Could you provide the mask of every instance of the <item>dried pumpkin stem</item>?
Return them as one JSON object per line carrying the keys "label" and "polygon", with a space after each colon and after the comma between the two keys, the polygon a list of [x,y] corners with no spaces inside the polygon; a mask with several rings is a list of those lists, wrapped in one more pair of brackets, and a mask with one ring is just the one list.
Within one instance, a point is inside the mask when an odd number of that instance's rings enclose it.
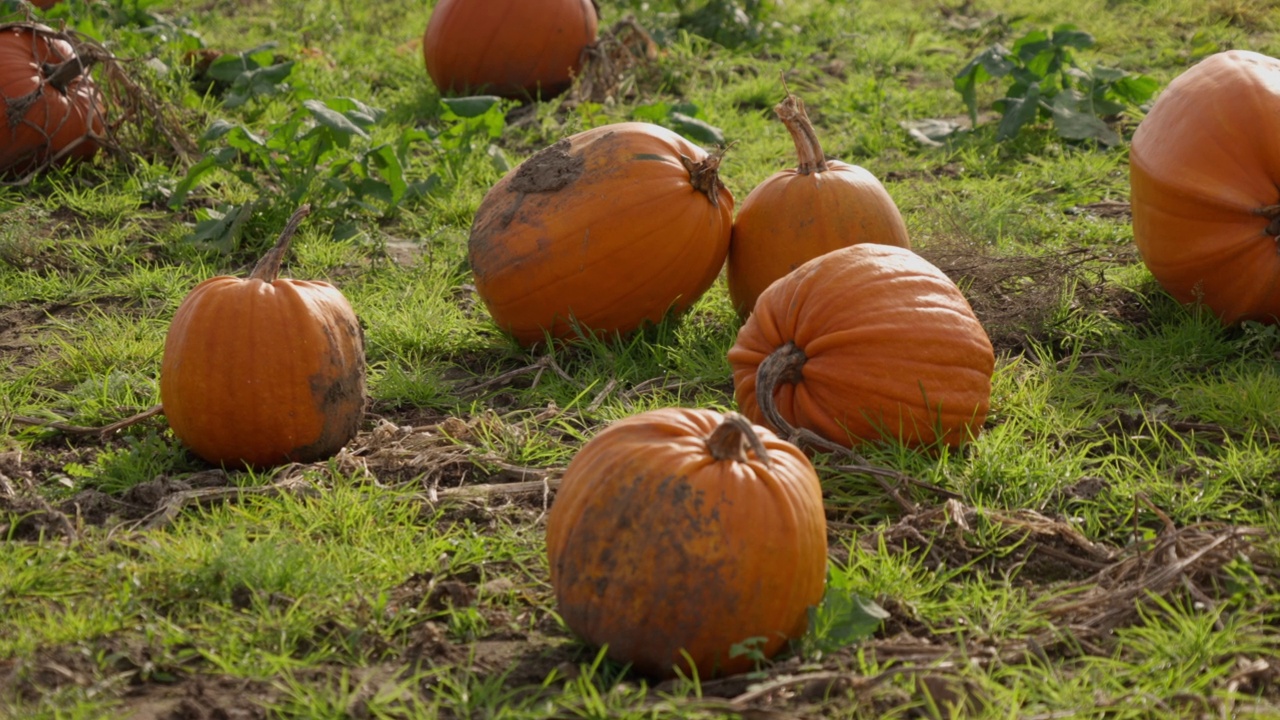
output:
{"label": "dried pumpkin stem", "polygon": [[250,275],[250,279],[258,279],[268,283],[273,282],[278,276],[284,255],[287,251],[291,241],[301,222],[311,212],[311,205],[304,204],[295,211],[286,224],[274,246],[258,261]]}
{"label": "dried pumpkin stem", "polygon": [[696,162],[684,154],[680,155],[681,162],[690,175],[690,181],[694,188],[707,196],[713,207],[718,208],[720,191],[725,187],[718,175],[718,170],[723,157],[723,151],[710,154],[703,160]]}
{"label": "dried pumpkin stem", "polygon": [[708,449],[712,457],[717,461],[730,460],[740,462],[748,462],[747,449],[753,451],[756,457],[767,467],[771,467],[771,459],[762,441],[747,418],[737,412],[728,412],[721,423],[706,440]]}
{"label": "dried pumpkin stem", "polygon": [[1267,234],[1280,240],[1280,203],[1257,209],[1255,213],[1270,221],[1265,230]]}
{"label": "dried pumpkin stem", "polygon": [[786,97],[773,108],[792,137],[798,157],[796,172],[802,175],[824,172],[829,169],[824,153],[815,131],[808,117],[803,101],[788,90]]}
{"label": "dried pumpkin stem", "polygon": [[851,455],[849,449],[831,441],[806,428],[796,428],[778,412],[775,397],[779,384],[796,384],[803,380],[802,368],[808,359],[804,351],[791,341],[775,349],[757,368],[756,401],[767,424],[776,432],[794,444],[824,452]]}

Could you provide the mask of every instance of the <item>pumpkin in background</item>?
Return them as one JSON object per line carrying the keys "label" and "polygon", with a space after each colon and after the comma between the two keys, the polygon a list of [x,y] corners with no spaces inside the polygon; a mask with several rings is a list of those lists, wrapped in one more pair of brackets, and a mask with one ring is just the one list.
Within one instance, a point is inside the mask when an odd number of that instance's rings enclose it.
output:
{"label": "pumpkin in background", "polygon": [[671,130],[649,123],[625,122],[594,128],[561,140],[530,157],[491,188],[476,211],[469,239],[469,257],[477,291],[497,324],[525,346],[539,343],[548,333],[557,338],[572,338],[583,333],[625,333],[691,306],[714,282],[726,257],[732,222],[733,198],[718,178],[719,155],[710,155]]}
{"label": "pumpkin in background", "polygon": [[310,208],[304,205],[290,220],[276,245],[261,259],[247,279],[223,276],[203,281],[188,294],[174,315],[164,346],[160,379],[161,401],[168,421],[176,436],[197,455],[214,465],[262,467],[323,459],[336,454],[357,432],[365,404],[365,361],[362,332],[352,308],[338,289],[326,282],[277,278],[281,261],[296,228]]}
{"label": "pumpkin in background", "polygon": [[812,465],[798,448],[735,413],[724,414],[704,409],[662,408],[614,422],[583,446],[568,466],[547,519],[547,542],[551,579],[560,614],[569,628],[591,645],[607,646],[608,657],[653,677],[671,677],[678,668],[688,676],[693,665],[701,679],[751,670],[754,662],[747,656],[730,657],[734,645],[756,637],[766,638],[759,650],[770,657],[807,629],[807,609],[820,603],[824,590],[826,563],[826,524],[819,482]]}
{"label": "pumpkin in background", "polygon": [[908,249],[876,244],[855,244],[815,258],[766,288],[727,355],[733,370],[736,402],[745,416],[785,433],[783,424],[811,431],[841,446],[889,438],[915,447],[940,441],[954,447],[978,435],[988,412],[994,356],[989,337],[959,289],[941,270]]}
{"label": "pumpkin in background", "polygon": [[1280,315],[1280,127],[1280,60],[1250,51],[1234,50],[1211,55],[1172,80],[1135,131],[1130,151],[1131,203],[1134,239],[1144,261],[1156,280],[1180,303],[1202,302],[1228,324],[1243,320],[1275,322]]}
{"label": "pumpkin in background", "polygon": [[549,97],[565,90],[580,68],[583,50],[596,40],[598,17],[591,0],[440,0],[433,10],[424,37],[424,59],[429,76],[443,94],[486,92],[514,98],[533,96]]}
{"label": "pumpkin in background", "polygon": [[747,317],[764,288],[808,260],[849,244],[868,242],[910,248],[906,226],[896,204],[879,180],[863,167],[826,159],[801,99],[789,93],[774,109],[793,139],[799,161],[796,168],[777,172],[755,187],[742,202],[733,228],[728,258],[727,277],[730,298],[740,317]]}
{"label": "pumpkin in background", "polygon": [[0,94],[4,98],[5,111],[0,113],[0,173],[13,175],[29,172],[47,163],[91,158],[98,149],[97,140],[105,130],[103,101],[99,90],[64,35],[42,25],[30,23],[0,24]]}

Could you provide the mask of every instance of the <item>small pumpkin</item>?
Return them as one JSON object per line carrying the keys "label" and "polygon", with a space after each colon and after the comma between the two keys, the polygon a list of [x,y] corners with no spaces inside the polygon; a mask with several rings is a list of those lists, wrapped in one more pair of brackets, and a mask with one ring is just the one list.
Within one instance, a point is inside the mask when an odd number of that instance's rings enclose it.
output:
{"label": "small pumpkin", "polygon": [[445,94],[486,92],[513,98],[550,97],[565,90],[580,69],[583,51],[596,39],[598,19],[592,0],[440,0],[433,10],[423,40],[424,61],[429,75],[438,89]]}
{"label": "small pumpkin", "polygon": [[0,113],[0,173],[23,174],[47,164],[76,159],[88,159],[95,154],[105,129],[103,98],[88,71],[89,63],[80,57],[65,35],[45,26],[32,23],[0,24],[0,94],[4,102],[4,111]]}
{"label": "small pumpkin", "polygon": [[[908,249],[876,244],[857,244],[818,256],[766,288],[727,355],[733,371],[736,404],[744,415],[783,433],[783,424],[813,432],[846,448],[865,441],[895,439],[913,447],[940,442],[955,447],[978,435],[988,413],[994,352],[988,336],[960,290],[941,270]],[[768,420],[774,411],[781,420]]]}
{"label": "small pumpkin", "polygon": [[671,130],[649,123],[623,122],[591,129],[561,140],[524,161],[489,190],[475,213],[469,241],[469,257],[477,291],[496,323],[523,345],[534,345],[545,337],[572,338],[581,333],[624,334],[691,306],[715,281],[727,255],[734,199],[718,178],[719,155],[710,155]]}
{"label": "small pumpkin", "polygon": [[741,318],[748,316],[765,287],[811,258],[854,243],[868,242],[910,248],[907,229],[895,202],[878,179],[865,168],[826,158],[801,98],[789,93],[774,109],[792,137],[798,157],[797,168],[777,172],[756,186],[743,200],[734,223],[728,257],[727,278],[730,299]]}
{"label": "small pumpkin", "polygon": [[820,602],[824,591],[827,544],[821,489],[814,468],[799,449],[738,414],[699,409],[665,408],[634,415],[609,425],[582,448],[568,466],[547,519],[547,552],[559,613],[569,628],[591,645],[606,646],[608,657],[653,677],[668,677],[695,669],[702,678],[751,670],[753,659],[732,653],[734,644],[763,637],[759,650],[770,657],[806,631],[808,609]]}
{"label": "small pumpkin", "polygon": [[1275,323],[1280,316],[1280,139],[1274,127],[1280,114],[1280,60],[1251,51],[1233,50],[1210,55],[1170,82],[1136,130],[1130,148],[1131,204],[1134,240],[1147,267],[1159,283],[1181,303],[1201,302],[1228,324],[1247,319]]}
{"label": "small pumpkin", "polygon": [[161,404],[173,432],[191,451],[210,463],[231,466],[267,467],[290,462],[309,462],[333,456],[356,434],[365,407],[365,361],[362,332],[352,307],[338,289],[327,282],[277,278],[282,260],[293,234],[310,207],[304,205],[290,220],[275,246],[259,261],[247,279],[223,275],[203,281],[189,293],[173,316],[163,350],[160,383]]}

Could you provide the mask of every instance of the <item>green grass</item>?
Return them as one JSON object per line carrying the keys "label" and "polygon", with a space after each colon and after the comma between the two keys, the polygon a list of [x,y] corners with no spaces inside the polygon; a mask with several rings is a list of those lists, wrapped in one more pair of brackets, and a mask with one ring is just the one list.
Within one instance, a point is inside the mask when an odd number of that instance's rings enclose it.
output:
{"label": "green grass", "polygon": [[[901,122],[967,115],[951,79],[977,52],[1034,30],[1073,22],[1098,40],[1076,58],[1168,81],[1204,55],[1234,46],[1280,56],[1280,23],[1273,0],[1005,0],[953,5],[802,0],[764,4],[759,38],[720,45],[679,26],[679,12],[707,4],[674,0],[602,2],[603,28],[632,11],[663,51],[639,93],[607,102],[499,107],[496,129],[445,114],[422,66],[420,40],[432,3],[69,0],[51,14],[164,72],[147,82],[197,139],[218,119],[267,136],[312,99],[355,98],[386,113],[343,152],[356,159],[381,143],[404,143],[404,178],[428,188],[391,206],[288,173],[310,168],[299,160],[273,172],[233,165],[202,177],[180,208],[166,205],[187,169],[161,151],[128,166],[108,156],[0,188],[0,717],[39,718],[163,717],[185,700],[227,712],[250,709],[277,718],[715,717],[769,713],[834,717],[1280,717],[1280,584],[1280,410],[1280,335],[1273,326],[1222,327],[1207,312],[1174,304],[1153,282],[1133,250],[1130,222],[1089,207],[1128,198],[1127,141],[1144,111],[1133,107],[1113,124],[1127,142],[1110,149],[1064,141],[1043,125],[999,143],[993,114],[938,148],[916,144]],[[574,639],[555,612],[542,535],[550,491],[468,496],[475,486],[552,478],[605,423],[659,406],[734,407],[727,353],[739,327],[722,278],[688,313],[628,337],[527,352],[496,329],[472,287],[465,246],[475,208],[504,170],[568,133],[631,118],[640,105],[688,102],[731,143],[721,175],[739,202],[758,182],[794,162],[790,137],[772,115],[782,79],[806,101],[826,152],[876,173],[900,207],[917,250],[954,274],[998,343],[990,416],[981,437],[962,450],[919,451],[884,442],[859,449],[864,462],[914,478],[894,496],[843,458],[816,456],[830,524],[829,596],[800,648],[746,677],[647,682]],[[365,327],[371,406],[359,437],[333,460],[263,472],[222,472],[189,455],[158,417],[106,438],[33,426],[33,419],[97,427],[157,404],[160,357],[169,318],[195,283],[218,274],[245,274],[293,210],[290,193],[316,205],[285,262],[287,275],[333,281],[350,300]],[[181,54],[198,46],[239,53],[266,43],[296,66],[282,88],[234,108],[189,82]],[[1112,628],[1068,609],[1098,587],[1093,573],[1107,567],[1109,587],[1138,599]],[[191,241],[196,223],[254,201],[238,237]],[[1205,551],[1180,585],[1143,586],[1170,556]],[[978,89],[983,112],[1004,88],[994,81]],[[889,611],[879,624],[856,610],[866,601]],[[1237,528],[1262,528],[1249,542],[1227,538]]]}

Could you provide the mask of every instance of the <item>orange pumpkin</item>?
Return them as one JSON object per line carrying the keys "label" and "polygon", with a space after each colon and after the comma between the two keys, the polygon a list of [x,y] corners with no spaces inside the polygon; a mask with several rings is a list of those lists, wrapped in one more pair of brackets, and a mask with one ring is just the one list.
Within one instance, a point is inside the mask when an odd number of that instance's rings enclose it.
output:
{"label": "orange pumpkin", "polygon": [[356,434],[365,406],[365,362],[362,331],[351,306],[337,288],[325,282],[277,278],[282,258],[299,223],[309,209],[305,205],[290,221],[274,248],[261,259],[247,279],[225,276],[205,280],[190,292],[175,314],[164,344],[160,381],[161,402],[172,431],[193,452],[210,463],[237,466],[267,467],[288,462],[308,462],[333,456]]}
{"label": "orange pumpkin", "polygon": [[440,0],[433,10],[424,37],[424,58],[427,70],[437,88],[444,94],[486,92],[514,98],[552,96],[566,89],[581,66],[582,53],[596,38],[598,18],[591,0]]}
{"label": "orange pumpkin", "polygon": [[17,174],[28,172],[50,162],[91,158],[98,149],[98,141],[105,129],[103,101],[100,92],[65,36],[45,26],[31,23],[0,24],[0,91],[6,110],[0,113],[0,173]]}
{"label": "orange pumpkin", "polygon": [[764,288],[808,260],[849,244],[868,242],[910,248],[906,226],[895,203],[879,180],[863,167],[826,159],[801,99],[789,93],[774,109],[793,138],[799,161],[796,168],[777,172],[755,187],[743,201],[734,224],[728,257],[727,278],[730,298],[740,317],[747,317]]}
{"label": "orange pumpkin", "polygon": [[1280,140],[1272,128],[1280,111],[1280,60],[1254,52],[1235,50],[1209,56],[1170,82],[1135,132],[1130,151],[1131,207],[1135,242],[1147,267],[1162,286],[1181,303],[1202,302],[1226,323],[1248,320],[1275,322],[1280,315]]}
{"label": "orange pumpkin", "polygon": [[[856,244],[815,258],[766,288],[727,355],[733,370],[736,400],[741,411],[755,422],[764,422],[773,408],[787,425],[809,430],[846,448],[863,441],[893,438],[913,447],[941,442],[954,447],[978,435],[988,412],[994,353],[988,336],[958,287],[935,266],[908,249],[876,244]],[[778,432],[780,422],[765,422]]]}
{"label": "orange pumpkin", "polygon": [[555,338],[572,338],[580,333],[625,333],[691,306],[714,282],[726,257],[732,221],[733,198],[717,177],[718,159],[663,126],[627,121],[591,129],[562,140],[530,157],[489,190],[476,212],[469,240],[469,256],[477,290],[497,324],[525,345],[536,344],[548,333]]}
{"label": "orange pumpkin", "polygon": [[759,651],[770,657],[807,629],[807,610],[822,601],[826,565],[826,525],[819,482],[814,469],[799,449],[735,413],[724,415],[710,410],[663,408],[626,418],[607,427],[580,450],[568,466],[547,519],[547,544],[552,584],[560,613],[568,627],[590,644],[607,647],[607,656],[651,676],[666,677],[695,668],[700,678],[752,669],[752,658],[733,654],[734,645],[762,637]]}

